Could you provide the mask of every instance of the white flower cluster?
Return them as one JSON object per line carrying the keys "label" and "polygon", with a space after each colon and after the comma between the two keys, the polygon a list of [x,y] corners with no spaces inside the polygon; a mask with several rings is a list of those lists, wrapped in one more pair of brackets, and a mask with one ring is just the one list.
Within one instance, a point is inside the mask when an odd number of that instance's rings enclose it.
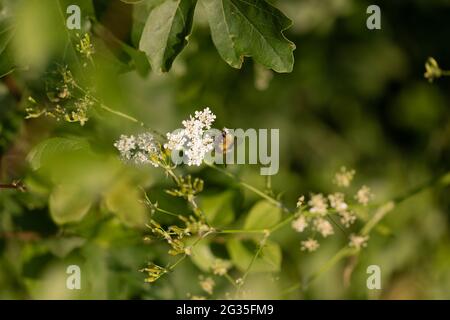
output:
{"label": "white flower cluster", "polygon": [[360,188],[355,196],[355,199],[361,204],[365,206],[366,206],[373,197],[373,195],[371,192],[370,188],[364,185]]}
{"label": "white flower cluster", "polygon": [[305,251],[311,252],[316,251],[319,247],[319,243],[314,239],[310,238],[302,242],[301,245],[301,250],[303,251],[307,250]]}
{"label": "white flower cluster", "polygon": [[306,211],[306,214],[299,215],[292,223],[292,228],[298,232],[302,232],[311,224],[314,230],[321,234],[324,238],[334,234],[334,230],[332,224],[325,218],[330,214],[335,214],[339,215],[341,224],[347,228],[355,222],[356,218],[355,214],[349,210],[349,207],[345,201],[344,194],[338,192],[327,196],[327,197],[322,194],[312,194],[305,208],[301,208],[301,205],[304,201],[304,196],[300,197],[296,207],[302,211]]}
{"label": "white flower cluster", "polygon": [[344,166],[340,168],[340,171],[335,174],[334,182],[337,186],[342,187],[349,187],[353,179],[355,174],[355,170],[346,170],[348,169]]}
{"label": "white flower cluster", "polygon": [[[297,203],[297,214],[294,220],[292,221],[291,226],[295,231],[301,233],[309,228],[312,234],[319,234],[324,238],[334,234],[334,229],[332,224],[334,215],[338,216],[340,220],[340,224],[348,229],[357,219],[355,212],[351,210],[345,199],[345,194],[341,192],[337,192],[329,195],[317,194],[311,194],[307,202],[304,196],[299,197]],[[341,187],[349,187],[355,174],[355,170],[348,170],[343,166],[335,176],[333,182]],[[366,206],[373,197],[370,189],[366,186],[362,186],[357,192],[354,197],[358,203]],[[306,240],[301,242],[301,250],[311,252],[317,250],[321,244],[315,239],[311,237]],[[365,246],[368,239],[368,236],[360,236],[350,235],[350,246],[359,249]]]}
{"label": "white flower cluster", "polygon": [[[306,208],[301,207],[304,200],[304,196],[300,197],[297,203],[297,206],[300,210],[300,215],[295,219],[293,221],[291,225],[294,230],[301,233],[311,224],[312,228],[319,233],[325,238],[329,236],[334,234],[334,229],[330,222],[325,218],[328,213],[329,204],[326,197],[321,194],[312,194]],[[301,212],[304,209],[306,209],[307,213],[306,215]],[[331,205],[335,204],[330,201]]]}
{"label": "white flower cluster", "polygon": [[337,192],[338,193],[330,194],[328,197],[330,204],[330,205],[338,214],[339,215],[341,224],[348,228],[352,224],[356,221],[356,216],[352,212],[348,210],[348,206],[344,199],[345,195],[343,193]]}
{"label": "white flower cluster", "polygon": [[200,286],[204,291],[210,295],[212,296],[215,285],[215,281],[210,277],[205,278],[202,276],[199,277],[199,282]]}
{"label": "white flower cluster", "polygon": [[120,139],[113,144],[119,151],[123,160],[133,162],[136,164],[151,164],[157,168],[159,164],[152,160],[153,157],[158,154],[158,147],[154,140],[153,134],[147,133],[142,133],[136,136],[132,135],[128,136],[124,135],[121,135]]}
{"label": "white flower cluster", "polygon": [[369,238],[369,236],[365,236],[352,234],[351,233],[350,238],[349,246],[355,248],[359,250],[360,249],[367,246],[367,242]]}
{"label": "white flower cluster", "polygon": [[213,139],[206,131],[210,129],[216,117],[209,108],[206,108],[202,111],[196,111],[194,117],[190,116],[190,119],[182,121],[184,129],[178,130],[172,133],[168,133],[167,136],[168,141],[164,146],[166,149],[180,151],[182,150],[187,159],[187,164],[190,166],[195,165],[200,166],[208,152],[212,151],[214,147]]}

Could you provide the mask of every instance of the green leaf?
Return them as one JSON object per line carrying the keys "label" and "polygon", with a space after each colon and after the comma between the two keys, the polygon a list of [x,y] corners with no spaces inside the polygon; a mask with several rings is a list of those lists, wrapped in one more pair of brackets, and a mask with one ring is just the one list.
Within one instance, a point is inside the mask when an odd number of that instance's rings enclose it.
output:
{"label": "green leaf", "polygon": [[249,230],[258,230],[270,228],[280,221],[282,212],[281,213],[281,209],[275,206],[269,202],[264,200],[261,200],[254,205],[247,216],[246,221],[245,219],[244,229]]}
{"label": "green leaf", "polygon": [[289,28],[292,24],[291,20],[286,17],[282,12],[263,0],[201,0],[207,14],[214,43],[222,58],[231,66],[235,68],[241,68],[245,56],[253,57],[258,62],[268,68],[270,68],[277,72],[291,72],[294,64],[293,52],[295,49],[295,45],[283,36],[283,31]]}
{"label": "green leaf", "polygon": [[89,149],[89,145],[86,140],[77,138],[68,138],[56,137],[45,140],[32,149],[30,153],[28,154],[27,159],[31,166],[32,170],[37,170],[52,158],[56,155],[80,150],[84,150]]}
{"label": "green leaf", "polygon": [[217,227],[222,227],[227,225],[233,222],[235,215],[233,207],[233,203],[234,193],[231,191],[227,191],[216,195],[202,197],[202,207],[209,222],[212,226]]}
{"label": "green leaf", "polygon": [[14,27],[12,23],[8,18],[0,22],[0,78],[1,78],[13,72],[16,67],[12,52],[11,46],[11,42],[13,35],[14,31]]}
{"label": "green leaf", "polygon": [[55,255],[60,258],[64,258],[74,250],[81,247],[86,243],[86,239],[80,237],[74,236],[68,236],[70,237],[57,238],[53,238],[45,240],[44,242],[49,249],[51,253]]}
{"label": "green leaf", "polygon": [[56,223],[60,225],[80,221],[89,211],[96,197],[91,193],[87,192],[81,185],[63,184],[55,187],[50,196],[49,203],[50,212],[51,216]]}
{"label": "green leaf", "polygon": [[141,76],[145,76],[149,73],[150,69],[150,65],[146,56],[144,52],[138,50],[130,46],[117,38],[106,28],[98,22],[94,22],[93,29],[95,33],[99,35],[104,40],[106,45],[108,45],[109,49],[117,56],[123,57],[126,61],[123,61],[130,67],[136,69]]}
{"label": "green leaf", "polygon": [[208,241],[202,241],[193,246],[192,249],[192,253],[190,257],[192,261],[198,268],[204,272],[208,272],[214,264],[217,258],[215,256],[211,250],[210,246]]}
{"label": "green leaf", "polygon": [[201,0],[208,16],[209,23],[213,40],[216,47],[223,59],[231,66],[235,68],[241,68],[243,62],[245,57],[251,57],[264,66],[278,72],[291,72],[294,64],[294,59],[293,52],[296,46],[283,35],[283,31],[289,28],[293,23],[282,12],[263,0]]}
{"label": "green leaf", "polygon": [[[251,267],[250,272],[278,272],[281,267],[282,255],[281,250],[278,244],[270,241],[267,241],[265,245]],[[231,238],[227,243],[227,248],[233,263],[240,271],[245,272],[248,268],[258,249],[254,242],[248,243],[247,244],[235,238]]]}
{"label": "green leaf", "polygon": [[140,41],[139,49],[146,53],[153,70],[160,72],[165,72],[169,71],[175,58],[183,49],[187,44],[187,39],[191,32],[194,12],[197,0],[167,0],[152,10],[148,16]]}
{"label": "green leaf", "polygon": [[141,76],[145,76],[149,73],[150,69],[150,66],[146,56],[144,52],[137,50],[130,46],[122,42],[120,42],[121,47],[124,52],[129,56],[130,60],[129,64],[133,67],[135,67],[137,71]]}
{"label": "green leaf", "polygon": [[118,181],[107,193],[105,196],[105,203],[108,210],[117,215],[124,224],[134,227],[143,227],[145,224],[147,216],[145,207],[141,202],[140,194],[137,188],[132,183],[126,179],[121,180],[123,181]]}

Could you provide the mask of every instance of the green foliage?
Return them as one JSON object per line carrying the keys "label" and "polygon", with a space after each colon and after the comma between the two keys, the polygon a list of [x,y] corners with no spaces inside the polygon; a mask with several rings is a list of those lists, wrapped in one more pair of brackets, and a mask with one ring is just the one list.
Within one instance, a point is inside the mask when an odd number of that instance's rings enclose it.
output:
{"label": "green foliage", "polygon": [[202,241],[193,248],[192,255],[192,261],[198,268],[204,272],[210,272],[212,269],[217,258],[213,253],[210,246],[210,243],[206,241]]}
{"label": "green foliage", "polygon": [[[282,32],[291,26],[291,22],[282,12],[263,0],[244,1],[240,0],[200,0],[207,15],[214,43],[222,58],[231,66],[235,68],[241,68],[245,57],[252,57],[266,67],[278,72],[292,72],[294,61],[292,52],[295,48],[294,44],[285,38]],[[171,0],[163,2],[152,9],[147,19],[140,41],[139,48],[146,53],[154,70],[164,72],[169,71],[175,58],[183,49],[186,45],[191,32],[197,0]]]}
{"label": "green foliage", "polygon": [[94,200],[95,200],[92,194],[84,190],[83,186],[75,185],[57,185],[51,193],[49,200],[49,207],[52,218],[58,224],[63,224],[75,222],[79,222],[89,211]]}
{"label": "green foliage", "polygon": [[201,202],[202,208],[204,209],[205,213],[207,219],[211,225],[219,227],[223,227],[228,225],[235,220],[235,215],[233,203],[235,194],[233,191],[227,191],[220,194],[210,196],[206,196],[202,197]]}
{"label": "green foliage", "polygon": [[277,72],[291,72],[293,68],[294,58],[292,53],[296,46],[284,37],[282,32],[290,27],[292,22],[277,9],[265,1],[253,0],[248,1],[236,0],[201,0],[207,14],[214,43],[223,59],[231,66],[235,68],[241,68],[245,56],[253,57],[256,61],[268,68],[272,69]]}
{"label": "green foliage", "polygon": [[[224,298],[253,298],[263,291],[267,298],[284,299],[447,298],[450,285],[448,225],[450,175],[437,179],[448,171],[449,149],[448,68],[449,64],[448,29],[441,23],[450,12],[440,1],[427,4],[426,11],[421,0],[383,4],[383,31],[374,33],[365,28],[364,13],[369,1],[327,1],[200,0],[196,1],[170,0],[75,1],[82,8],[82,30],[65,29],[65,9],[72,0],[0,0],[0,298],[51,299],[185,299],[188,292],[191,297]],[[261,178],[258,166],[189,167],[173,165],[167,152],[151,159],[158,168],[121,162],[113,143],[121,137],[151,131],[161,153],[168,132],[201,106],[209,106],[217,116],[217,128],[280,128],[280,173],[268,180]],[[73,263],[82,267],[82,290],[76,292],[65,289],[66,267]],[[379,263],[383,276],[382,290],[370,291],[366,289],[366,266]],[[334,185],[332,175],[343,165],[356,170],[354,185],[341,189]],[[352,213],[331,207],[329,196],[341,191]],[[358,199],[363,184],[370,186],[376,198],[365,207]],[[313,201],[328,205],[326,217],[317,212],[321,205],[309,203],[313,195],[326,195]],[[215,284],[212,296],[202,288],[202,280],[212,278]],[[342,224],[343,217],[358,218],[349,228]],[[349,246],[349,236],[359,237],[359,247]],[[407,10],[412,22],[397,23]],[[293,57],[294,43],[301,48],[294,66]],[[314,242],[321,242],[316,252],[307,252]],[[328,238],[327,228],[331,225],[335,233]],[[161,71],[169,73],[161,78],[153,75]],[[251,57],[255,62],[243,64],[245,57]],[[266,69],[292,74],[282,76]],[[298,196],[306,195],[297,208]]]}
{"label": "green foliage", "polygon": [[115,183],[110,190],[107,191],[104,199],[106,207],[108,210],[117,215],[124,224],[129,226],[142,228],[147,221],[147,217],[148,217],[146,209],[141,202],[142,194],[133,184],[125,178],[123,181],[119,181]]}
{"label": "green foliage", "polygon": [[227,249],[234,264],[240,271],[245,272],[248,270],[249,265],[253,265],[249,272],[276,272],[280,271],[282,258],[281,249],[278,244],[270,241],[267,241],[263,246],[258,256],[252,264],[252,260],[255,256],[254,252],[257,250],[257,245],[253,242],[243,242],[236,239],[230,239],[227,243]]}
{"label": "green foliage", "polygon": [[259,230],[268,229],[274,226],[280,221],[282,212],[281,213],[281,209],[276,207],[268,201],[262,200],[255,204],[251,209],[246,218],[245,222],[244,229],[249,230]]}
{"label": "green foliage", "polygon": [[141,38],[139,48],[147,54],[154,71],[167,72],[171,67],[174,59],[183,49],[187,44],[187,40],[191,32],[194,12],[197,0],[173,0],[165,1],[151,11],[147,19]]}
{"label": "green foliage", "polygon": [[44,141],[39,144],[31,150],[27,157],[31,167],[33,170],[37,170],[41,168],[44,164],[47,164],[52,161],[52,158],[61,154],[69,152],[74,152],[82,150],[89,150],[89,145],[87,141],[83,139],[75,138],[70,138],[54,137],[56,138],[51,138]]}

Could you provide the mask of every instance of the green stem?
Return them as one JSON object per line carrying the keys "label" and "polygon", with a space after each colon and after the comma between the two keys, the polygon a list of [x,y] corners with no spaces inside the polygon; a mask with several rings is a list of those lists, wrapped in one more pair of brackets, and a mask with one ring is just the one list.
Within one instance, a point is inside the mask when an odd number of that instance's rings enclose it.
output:
{"label": "green stem", "polygon": [[236,285],[236,281],[227,273],[225,273],[224,276],[230,283],[231,284],[236,288],[239,286]]}
{"label": "green stem", "polygon": [[272,233],[274,232],[285,225],[292,221],[295,217],[294,215],[291,215],[280,222],[274,226],[270,229],[270,233]]}
{"label": "green stem", "polygon": [[[145,126],[144,124],[137,119],[124,113],[113,109],[103,104],[99,103],[100,108],[113,114],[128,120],[138,124],[143,127]],[[98,99],[94,99],[96,100]],[[97,102],[99,101],[95,101]]]}
{"label": "green stem", "polygon": [[172,212],[156,207],[154,209],[159,212],[162,213],[172,216],[177,217],[178,219],[179,215],[177,214]]}
{"label": "green stem", "polygon": [[150,128],[136,118],[125,113],[111,108],[104,104],[95,97],[93,96],[77,83],[73,83],[74,87],[78,89],[82,94],[90,96],[98,105],[101,109],[122,118],[137,124],[142,127],[149,131],[160,138],[164,140],[166,139],[164,135],[158,131],[151,128]]}
{"label": "green stem", "polygon": [[260,241],[258,249],[252,259],[243,275],[240,280],[240,282],[237,287],[236,294],[236,299],[240,293],[243,286],[247,277],[251,270],[256,260],[260,254],[264,246],[267,239],[267,237],[265,237]]}
{"label": "green stem", "polygon": [[187,256],[185,253],[183,256],[179,258],[176,262],[167,268],[167,270],[172,271],[174,270],[176,266],[182,262]]}
{"label": "green stem", "polygon": [[242,181],[237,177],[231,173],[218,167],[215,165],[210,163],[206,163],[208,166],[217,171],[231,178],[237,182],[238,184],[265,199],[276,206],[281,208],[284,212],[291,213],[291,210],[288,208],[281,202],[277,200],[261,190],[249,184]]}
{"label": "green stem", "polygon": [[267,232],[267,230],[252,230],[234,229],[235,230],[230,229],[226,230],[219,230],[214,233],[219,234],[243,234],[248,233],[252,234],[255,233],[259,234],[263,234]]}

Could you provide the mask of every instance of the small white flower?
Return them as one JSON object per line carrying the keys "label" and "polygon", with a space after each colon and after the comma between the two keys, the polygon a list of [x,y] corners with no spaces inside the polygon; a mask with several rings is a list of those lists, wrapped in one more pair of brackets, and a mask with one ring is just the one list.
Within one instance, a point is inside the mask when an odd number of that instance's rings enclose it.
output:
{"label": "small white flower", "polygon": [[149,163],[156,167],[159,165],[151,159],[158,154],[158,148],[155,142],[152,134],[148,133],[141,133],[136,137],[132,135],[131,136],[121,135],[120,139],[113,144],[118,149],[121,154],[122,159],[133,162],[136,164],[147,164]]}
{"label": "small white flower", "polygon": [[209,277],[206,278],[200,277],[200,279],[199,283],[202,289],[210,295],[212,296],[215,285],[215,283],[213,279]]}
{"label": "small white flower", "polygon": [[113,144],[118,149],[121,154],[122,157],[126,160],[131,160],[132,156],[132,152],[135,148],[136,144],[135,138],[136,137],[132,136],[129,137],[125,135],[121,135],[119,140]]}
{"label": "small white flower", "polygon": [[180,130],[173,133],[167,133],[167,137],[168,141],[169,142],[164,145],[164,148],[172,150],[182,150],[186,142],[185,130]]}
{"label": "small white flower", "polygon": [[216,117],[211,111],[208,107],[201,111],[196,111],[195,114],[195,118],[197,118],[204,126],[207,130],[211,128],[213,122],[215,121]]}
{"label": "small white flower", "polygon": [[315,228],[324,238],[330,235],[334,234],[334,230],[330,222],[322,218],[317,218],[314,222],[314,226]]}
{"label": "small white flower", "polygon": [[326,200],[322,194],[313,194],[312,196],[311,194],[311,198],[307,204],[311,207],[310,210],[311,213],[316,213],[320,215],[326,215],[328,206]]}
{"label": "small white flower", "polygon": [[335,174],[334,183],[339,186],[342,187],[349,187],[353,179],[355,174],[355,170],[347,170],[345,166],[344,166],[340,168],[340,171]]}
{"label": "small white flower", "polygon": [[231,262],[220,259],[216,259],[213,264],[211,268],[214,274],[217,275],[221,276],[226,275],[231,266]]}
{"label": "small white flower", "polygon": [[318,249],[319,247],[319,243],[314,239],[310,238],[306,240],[301,242],[301,250],[304,251],[312,252]]}
{"label": "small white flower", "polygon": [[302,232],[303,232],[308,225],[308,224],[305,217],[303,216],[301,216],[294,220],[293,221],[291,225],[294,230],[301,233]]}
{"label": "small white flower", "polygon": [[207,154],[213,150],[214,146],[212,137],[205,132],[210,129],[216,117],[209,108],[206,108],[202,111],[196,111],[194,117],[190,116],[190,118],[181,122],[185,128],[172,133],[168,133],[167,136],[168,142],[163,146],[167,149],[172,150],[183,151],[189,166],[200,166]]}
{"label": "small white flower", "polygon": [[350,239],[349,246],[352,247],[353,247],[359,250],[360,249],[367,246],[367,242],[369,238],[369,236],[363,236],[352,234],[350,235]]}
{"label": "small white flower", "polygon": [[339,192],[336,193],[332,194],[331,193],[328,197],[330,204],[331,207],[333,208],[338,212],[345,211],[348,207],[348,206],[344,200],[344,194]]}
{"label": "small white flower", "polygon": [[356,221],[356,217],[352,212],[348,211],[341,211],[339,212],[340,220],[341,224],[348,228],[352,224]]}
{"label": "small white flower", "polygon": [[361,204],[365,206],[366,206],[373,197],[373,195],[371,192],[370,188],[364,185],[360,188],[355,196],[355,199]]}

